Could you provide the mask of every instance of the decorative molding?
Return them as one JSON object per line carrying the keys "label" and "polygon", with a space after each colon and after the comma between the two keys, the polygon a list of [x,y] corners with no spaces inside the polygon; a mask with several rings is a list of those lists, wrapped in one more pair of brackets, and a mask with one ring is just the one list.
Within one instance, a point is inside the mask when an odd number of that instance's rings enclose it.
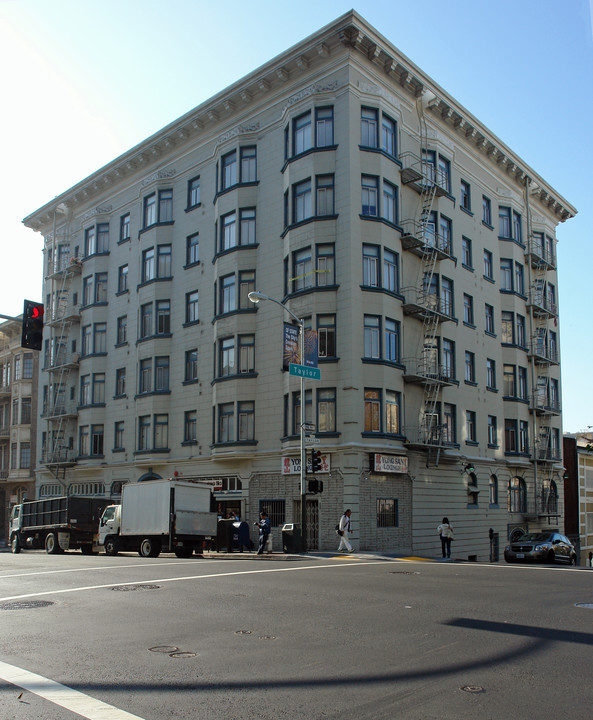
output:
{"label": "decorative molding", "polygon": [[215,144],[220,145],[228,140],[243,134],[257,132],[260,128],[260,123],[257,121],[246,125],[241,125],[234,128],[225,133],[217,138]]}
{"label": "decorative molding", "polygon": [[160,170],[154,173],[153,173],[141,181],[141,187],[144,187],[156,181],[163,179],[167,179],[176,176],[176,169],[170,169],[168,170]]}
{"label": "decorative molding", "polygon": [[108,214],[112,212],[113,206],[109,205],[110,206],[99,206],[90,210],[83,214],[80,218],[80,222],[83,223],[87,220],[98,215]]}
{"label": "decorative molding", "polygon": [[316,83],[305,88],[294,95],[290,96],[284,105],[283,111],[295,104],[296,104],[305,98],[315,94],[334,91],[339,87],[338,81],[334,81],[327,83]]}

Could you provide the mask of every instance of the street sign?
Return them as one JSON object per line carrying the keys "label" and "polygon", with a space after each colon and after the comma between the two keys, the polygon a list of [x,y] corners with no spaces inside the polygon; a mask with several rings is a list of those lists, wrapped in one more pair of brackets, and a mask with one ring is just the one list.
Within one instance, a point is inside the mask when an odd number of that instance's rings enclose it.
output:
{"label": "street sign", "polygon": [[316,425],[313,423],[304,422],[302,425],[303,429],[308,432],[315,432],[316,430]]}
{"label": "street sign", "polygon": [[293,363],[289,363],[289,374],[293,376],[302,377],[308,379],[321,380],[321,375],[319,368],[310,367]]}
{"label": "street sign", "polygon": [[316,437],[312,435],[306,435],[304,439],[306,444],[311,445],[320,444],[321,440],[321,439]]}

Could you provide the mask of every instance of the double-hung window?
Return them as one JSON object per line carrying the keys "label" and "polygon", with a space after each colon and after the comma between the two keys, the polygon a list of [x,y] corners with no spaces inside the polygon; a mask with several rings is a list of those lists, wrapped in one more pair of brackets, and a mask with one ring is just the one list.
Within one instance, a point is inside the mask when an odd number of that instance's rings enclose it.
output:
{"label": "double-hung window", "polygon": [[241,246],[254,245],[256,242],[256,212],[255,208],[244,208],[239,211],[239,241]]}
{"label": "double-hung window", "polygon": [[333,116],[333,106],[326,107],[316,108],[315,114],[316,122],[315,133],[316,131],[315,141],[316,147],[326,147],[334,145]]}
{"label": "double-hung window", "polygon": [[363,285],[369,287],[378,287],[379,283],[379,247],[374,245],[369,245],[365,244],[363,247],[363,263],[362,267],[363,275]]}
{"label": "double-hung window", "polygon": [[221,278],[220,283],[220,310],[222,314],[231,312],[236,309],[236,281],[234,273]]}
{"label": "double-hung window", "polygon": [[385,360],[390,362],[399,363],[400,359],[400,324],[398,321],[387,318],[385,320]]}
{"label": "double-hung window", "polygon": [[293,150],[295,155],[297,155],[311,149],[313,141],[312,132],[312,124],[311,113],[310,111],[294,119],[293,124]]}
{"label": "double-hung window", "polygon": [[302,222],[312,216],[312,195],[311,180],[309,179],[294,185],[293,193],[293,219],[294,223]]}
{"label": "double-hung window", "polygon": [[221,219],[221,251],[229,250],[237,246],[236,212],[234,211],[225,215]]}
{"label": "double-hung window", "polygon": [[257,161],[256,146],[240,147],[240,183],[249,183],[257,181]]}
{"label": "double-hung window", "polygon": [[396,124],[394,120],[383,114],[382,117],[382,126],[381,149],[387,154],[395,158],[397,154],[397,141]]}
{"label": "double-hung window", "polygon": [[363,107],[361,110],[361,146],[365,147],[376,148],[378,147],[378,111],[373,108]]}
{"label": "double-hung window", "polygon": [[362,199],[362,215],[365,216],[378,217],[378,176],[362,175],[361,181]]}
{"label": "double-hung window", "polygon": [[222,157],[221,168],[221,180],[222,190],[225,190],[237,184],[237,153],[235,149],[233,152],[228,153]]}
{"label": "double-hung window", "polygon": [[328,315],[317,315],[318,354],[320,358],[334,358],[336,355],[336,316],[332,314]]}
{"label": "double-hung window", "polygon": [[364,357],[368,359],[380,359],[380,319],[378,316],[368,315],[364,315]]}
{"label": "double-hung window", "polygon": [[189,180],[188,185],[188,201],[187,199],[188,209],[196,207],[200,204],[201,200],[200,189],[200,176]]}
{"label": "double-hung window", "polygon": [[187,237],[186,243],[186,264],[191,265],[199,262],[199,233],[196,233]]}
{"label": "double-hung window", "polygon": [[329,175],[317,175],[315,179],[316,185],[316,216],[326,216],[334,214],[334,174]]}
{"label": "double-hung window", "polygon": [[197,290],[186,294],[186,318],[185,322],[188,323],[198,322],[199,318],[198,311],[198,292]]}

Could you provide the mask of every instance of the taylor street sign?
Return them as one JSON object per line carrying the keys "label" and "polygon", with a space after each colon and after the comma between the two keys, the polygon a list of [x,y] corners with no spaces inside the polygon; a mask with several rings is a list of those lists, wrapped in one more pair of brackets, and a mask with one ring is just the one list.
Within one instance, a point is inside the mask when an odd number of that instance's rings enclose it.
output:
{"label": "taylor street sign", "polygon": [[321,443],[321,439],[316,437],[312,435],[306,435],[304,439],[305,443],[308,445],[312,445],[319,444]]}
{"label": "taylor street sign", "polygon": [[320,380],[320,368],[308,367],[300,364],[290,363],[289,366],[289,374],[293,376],[302,377],[308,379]]}

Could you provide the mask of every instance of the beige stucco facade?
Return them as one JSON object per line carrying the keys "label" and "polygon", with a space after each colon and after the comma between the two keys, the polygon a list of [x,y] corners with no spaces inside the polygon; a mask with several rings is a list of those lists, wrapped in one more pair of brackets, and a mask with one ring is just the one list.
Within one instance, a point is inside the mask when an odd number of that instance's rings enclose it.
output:
{"label": "beige stucco facade", "polygon": [[456,528],[455,556],[496,560],[512,527],[562,527],[562,464],[555,229],[577,211],[485,127],[355,13],[349,13],[162,130],[26,218],[25,224],[44,235],[45,345],[41,361],[38,494],[85,493],[118,496],[121,484],[153,476],[204,479],[213,484],[222,511],[232,507],[254,520],[262,503],[271,511],[278,540],[282,524],[299,518],[300,488],[297,461],[300,447],[300,381],[282,370],[282,326],[291,318],[273,303],[251,304],[246,294],[254,288],[282,302],[318,335],[320,380],[306,380],[306,420],[314,425],[325,460],[324,493],[309,497],[309,547],[322,550],[336,547],[335,523],[346,506],[352,508],[355,548],[430,555],[441,554],[435,527],[446,514]]}

